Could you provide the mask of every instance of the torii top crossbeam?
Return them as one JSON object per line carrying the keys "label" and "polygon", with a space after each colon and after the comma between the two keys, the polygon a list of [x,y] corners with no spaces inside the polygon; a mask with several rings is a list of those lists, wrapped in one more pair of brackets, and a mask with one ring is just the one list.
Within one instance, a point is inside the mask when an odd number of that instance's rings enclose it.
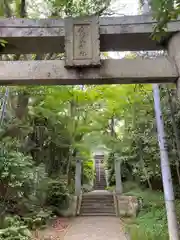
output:
{"label": "torii top crossbeam", "polygon": [[167,37],[171,36],[167,43],[170,57],[163,57],[155,59],[122,59],[118,60],[108,59],[104,60],[100,59],[100,52],[106,51],[158,50],[164,48],[151,39],[151,35],[155,22],[150,15],[143,15],[141,16],[131,16],[119,17],[99,18],[95,16],[79,18],[69,18],[64,20],[54,19],[33,20],[31,19],[0,19],[0,39],[7,40],[7,44],[1,51],[2,54],[9,53],[23,54],[34,53],[65,53],[65,59],[48,61],[44,60],[40,61],[0,61],[0,84],[5,85],[50,84],[117,84],[122,83],[126,84],[133,83],[174,83],[180,78],[180,33],[178,33],[180,26],[180,19],[176,21],[171,21],[168,25]]}
{"label": "torii top crossbeam", "polygon": [[[43,19],[39,20],[27,19],[0,19],[0,38],[7,40],[9,44],[3,49],[3,53],[22,53],[47,53],[52,52],[57,53],[63,53],[65,44],[64,39],[65,34],[64,21],[63,19]],[[110,17],[103,17],[99,18],[100,42],[100,49],[102,52],[109,51],[121,51],[158,50],[164,48],[159,44],[150,37],[150,36],[153,31],[153,28],[156,22],[150,15],[140,15],[136,16]],[[178,31],[179,31],[180,19],[176,21],[171,21],[168,25],[168,35]]]}

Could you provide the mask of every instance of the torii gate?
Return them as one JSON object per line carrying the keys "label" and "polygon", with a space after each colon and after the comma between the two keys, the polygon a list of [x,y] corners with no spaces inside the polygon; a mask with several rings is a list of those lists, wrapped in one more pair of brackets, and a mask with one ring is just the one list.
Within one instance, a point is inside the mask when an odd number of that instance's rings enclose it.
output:
{"label": "torii gate", "polygon": [[[105,18],[99,18],[95,16],[80,18],[69,18],[64,20],[48,19],[44,20],[16,19],[0,19],[0,38],[7,40],[8,44],[1,52],[2,54],[13,53],[19,54],[38,53],[65,53],[66,56],[64,60],[36,61],[0,61],[0,85],[30,85],[41,84],[46,85],[59,84],[63,85],[72,84],[76,85],[83,84],[112,84],[149,83],[177,83],[178,91],[180,96],[180,18],[176,21],[171,21],[168,25],[168,33],[166,39],[166,46],[168,51],[169,57],[159,57],[155,59],[128,59],[116,60],[112,59],[100,60],[100,51],[120,51],[159,50],[164,48],[151,39],[150,35],[153,31],[153,27],[155,22],[150,15],[140,16],[113,17]],[[171,240],[178,239],[178,229],[173,227],[176,222],[174,212],[168,212],[168,223]],[[81,188],[81,159],[78,158],[76,164],[76,196],[79,196]],[[174,207],[173,199],[169,199],[168,206]]]}
{"label": "torii gate", "polygon": [[0,19],[0,38],[8,42],[1,52],[2,54],[11,53],[23,54],[34,53],[64,53],[65,51],[66,56],[65,60],[18,61],[0,61],[0,85],[19,85],[40,84],[44,85],[59,84],[63,85],[72,84],[111,84],[152,83],[174,83],[178,80],[180,71],[180,37],[179,33],[180,19],[176,21],[171,21],[168,25],[168,32],[167,37],[172,36],[167,44],[169,51],[169,58],[165,57],[159,57],[155,59],[126,59],[116,60],[112,59],[100,60],[100,51],[124,51],[155,50],[163,49],[163,47],[151,39],[150,35],[153,31],[153,27],[155,22],[150,15],[139,16],[111,17],[99,18],[95,16],[79,18],[69,18],[64,20],[54,19],[43,19],[39,20],[21,19]]}

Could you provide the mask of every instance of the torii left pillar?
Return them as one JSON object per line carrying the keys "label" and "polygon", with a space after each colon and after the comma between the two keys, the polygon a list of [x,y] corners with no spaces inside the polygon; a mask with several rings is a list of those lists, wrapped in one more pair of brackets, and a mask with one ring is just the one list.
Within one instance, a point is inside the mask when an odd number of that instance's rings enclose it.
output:
{"label": "torii left pillar", "polygon": [[116,189],[116,194],[122,194],[123,190],[122,185],[121,170],[121,161],[119,157],[115,154],[114,162],[115,166],[115,177],[116,183],[116,187],[115,191]]}
{"label": "torii left pillar", "polygon": [[76,163],[75,178],[75,194],[76,196],[80,196],[81,194],[81,176],[82,166],[80,157],[77,157],[76,159]]}

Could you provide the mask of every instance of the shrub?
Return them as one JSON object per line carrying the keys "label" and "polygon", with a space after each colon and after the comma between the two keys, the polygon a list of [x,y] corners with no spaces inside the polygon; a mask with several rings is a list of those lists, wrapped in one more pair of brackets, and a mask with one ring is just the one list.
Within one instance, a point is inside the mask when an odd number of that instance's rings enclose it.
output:
{"label": "shrub", "polygon": [[139,226],[140,227],[136,226],[132,226],[134,227],[131,227],[130,232],[130,239],[133,240],[158,240],[156,239],[161,240],[168,240],[169,238],[166,232],[163,233],[163,232],[160,234],[153,231],[152,232],[146,231]]}
{"label": "shrub", "polygon": [[135,184],[131,183],[132,182],[127,182],[124,186],[126,191],[125,195],[132,195],[142,199],[142,203],[141,210],[138,216],[134,221],[135,224],[132,225],[132,224],[128,226],[129,233],[132,240],[137,240],[141,239],[146,240],[153,240],[157,239],[162,240],[168,240],[167,225],[166,213],[163,194],[164,193],[155,191],[145,190],[144,191]]}
{"label": "shrub", "polygon": [[10,213],[16,212],[16,205],[23,197],[28,196],[29,192],[30,192],[31,186],[34,180],[33,173],[33,163],[31,157],[25,155],[17,150],[15,146],[16,143],[12,141],[13,140],[8,138],[3,140],[1,143],[0,160],[0,180],[1,178],[0,187],[0,212],[4,214],[6,212],[12,212]]}
{"label": "shrub", "polygon": [[91,160],[89,161],[85,161],[83,164],[83,184],[88,184],[92,179],[93,181],[94,175],[93,161]]}
{"label": "shrub", "polygon": [[59,179],[53,179],[48,183],[47,200],[47,205],[52,206],[56,208],[63,209],[61,208],[66,208],[68,207],[69,197],[69,192],[67,186],[67,184],[63,181]]}
{"label": "shrub", "polygon": [[0,239],[3,240],[28,240],[32,239],[32,236],[26,225],[23,225],[19,218],[17,217],[6,217],[4,220],[4,228],[2,229],[0,229]]}
{"label": "shrub", "polygon": [[[46,202],[47,196],[48,184],[49,180],[45,172],[45,168],[43,164],[36,167],[32,160],[30,156],[25,156],[23,153],[19,152],[16,146],[16,142],[11,141],[7,138],[1,142],[3,149],[0,153],[0,176],[1,180],[0,187],[0,208],[1,216],[0,227],[4,228],[3,226],[4,224],[6,214],[16,214],[22,217],[23,219],[25,215],[26,217],[23,224],[27,225],[28,227],[33,229],[40,226],[40,225],[44,225],[49,218],[52,213],[49,210],[45,211],[43,209]],[[3,236],[7,235],[7,231],[20,231],[22,232],[25,227],[17,225],[14,230],[11,226],[6,227],[1,232]]]}
{"label": "shrub", "polygon": [[44,211],[46,210],[41,210],[35,215],[27,217],[23,217],[23,221],[28,227],[30,229],[34,230],[38,228],[42,228],[46,225],[48,220],[50,220],[52,215],[52,211],[48,210]]}

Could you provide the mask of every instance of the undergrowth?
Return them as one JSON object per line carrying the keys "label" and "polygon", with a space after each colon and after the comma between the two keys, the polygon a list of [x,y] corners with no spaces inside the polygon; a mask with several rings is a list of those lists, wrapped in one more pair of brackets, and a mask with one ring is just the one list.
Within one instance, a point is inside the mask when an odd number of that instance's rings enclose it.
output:
{"label": "undergrowth", "polygon": [[[128,195],[135,196],[139,199],[141,199],[142,205],[139,213],[137,217],[137,218],[130,220],[132,221],[127,223],[127,229],[130,235],[130,239],[133,240],[165,240],[169,239],[168,234],[166,214],[166,212],[164,200],[163,193],[159,191],[152,191],[145,189],[141,189],[137,184],[131,183],[125,183],[124,186],[124,195]],[[176,207],[177,211],[178,219],[180,219],[180,201],[176,201]]]}

